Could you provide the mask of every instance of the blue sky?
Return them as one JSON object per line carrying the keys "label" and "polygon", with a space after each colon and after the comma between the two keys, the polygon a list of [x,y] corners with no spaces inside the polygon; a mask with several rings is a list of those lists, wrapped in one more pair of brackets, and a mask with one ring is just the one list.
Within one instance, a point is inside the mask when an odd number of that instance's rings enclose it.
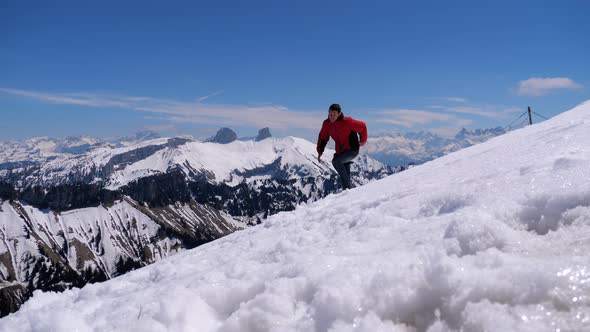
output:
{"label": "blue sky", "polygon": [[589,1],[186,1],[15,2],[0,3],[0,141],[46,135],[59,137],[76,134],[99,136],[123,135],[148,128],[167,135],[188,134],[206,138],[223,126],[233,127],[241,137],[253,135],[260,128],[268,125],[275,136],[292,135],[314,140],[331,102],[341,103],[344,113],[367,122],[370,133],[428,130],[450,136],[462,128],[483,128],[508,125],[530,105],[537,112],[549,118],[590,98]]}

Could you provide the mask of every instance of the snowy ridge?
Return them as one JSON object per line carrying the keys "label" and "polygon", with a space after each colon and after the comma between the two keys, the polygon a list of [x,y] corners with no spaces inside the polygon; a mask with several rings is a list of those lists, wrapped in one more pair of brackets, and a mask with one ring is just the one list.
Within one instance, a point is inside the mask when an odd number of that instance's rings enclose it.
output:
{"label": "snowy ridge", "polygon": [[[286,137],[284,138],[270,138],[260,141],[237,141],[227,144],[196,141],[184,138],[161,138],[144,141],[137,144],[116,148],[112,146],[96,146],[79,155],[63,155],[33,167],[0,168],[0,179],[18,184],[22,187],[33,184],[46,187],[70,183],[86,183],[99,184],[110,190],[115,190],[141,178],[166,173],[175,170],[182,171],[187,181],[205,178],[212,183],[223,183],[234,186],[244,181],[252,181],[257,179],[251,175],[272,164],[278,170],[288,172],[283,177],[287,179],[296,179],[302,176],[327,177],[335,173],[328,157],[335,152],[327,148],[323,162],[318,164],[316,157],[315,144],[299,138]],[[369,158],[360,158],[353,166],[355,172],[366,172],[365,166],[370,166],[374,172],[390,172],[386,166]],[[366,183],[368,179],[361,178],[359,183]]]}
{"label": "snowy ridge", "polygon": [[[261,225],[241,231],[113,280],[58,294],[38,292],[20,311],[0,320],[0,330],[23,331],[77,329],[81,331],[123,330],[162,331],[418,331],[587,331],[590,327],[590,140],[590,101],[546,122],[509,133],[398,174],[299,208],[292,212],[274,215]],[[523,149],[522,142],[535,142]]]}
{"label": "snowy ridge", "polygon": [[0,164],[11,162],[44,162],[53,158],[63,158],[68,156],[82,154],[92,147],[103,145],[111,145],[114,147],[120,147],[136,145],[144,141],[154,139],[159,137],[157,133],[149,131],[143,131],[130,136],[122,137],[98,138],[85,135],[69,136],[62,138],[51,138],[46,136],[36,137],[22,141],[0,141]]}
{"label": "snowy ridge", "polygon": [[241,173],[268,165],[280,159],[280,165],[282,169],[289,165],[295,165],[308,169],[318,170],[317,174],[324,173],[330,173],[330,168],[328,163],[319,164],[313,157],[315,153],[315,145],[302,139],[291,137],[284,138],[269,138],[259,142],[253,141],[237,141],[227,144],[222,144],[207,142],[188,142],[174,150],[164,149],[137,163],[128,166],[124,169],[113,174],[110,180],[110,187],[115,188],[127,184],[146,173],[164,173],[174,165],[179,165],[186,175],[194,171],[201,171],[209,175],[212,182],[223,182],[233,186],[247,179]]}
{"label": "snowy ridge", "polygon": [[30,161],[28,162],[40,161],[44,161],[50,158],[64,156],[68,155],[70,151],[74,151],[78,147],[86,147],[98,143],[98,140],[87,136],[81,136],[76,138],[72,137],[67,137],[62,140],[46,137],[35,137],[25,141],[20,142],[16,141],[6,141],[0,142],[0,163]]}
{"label": "snowy ridge", "polygon": [[[98,146],[80,155],[70,155],[48,161],[39,167],[39,171],[27,176],[27,182],[47,186],[69,183],[84,182],[93,183],[106,181],[102,177],[105,172],[103,168],[108,165],[110,161],[119,156],[131,153],[135,150],[144,149],[151,147],[158,148],[163,148],[170,140],[165,137],[156,139],[145,141],[133,145],[116,148],[109,146]],[[140,175],[147,176],[150,172],[145,172]]]}

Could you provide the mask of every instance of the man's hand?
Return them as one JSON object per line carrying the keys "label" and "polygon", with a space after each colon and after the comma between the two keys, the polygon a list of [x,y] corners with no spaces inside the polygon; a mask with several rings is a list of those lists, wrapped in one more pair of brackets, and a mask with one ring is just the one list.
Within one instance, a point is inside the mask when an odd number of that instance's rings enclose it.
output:
{"label": "man's hand", "polygon": [[317,156],[318,162],[320,162],[321,164],[321,159],[322,153],[318,153],[318,158]]}

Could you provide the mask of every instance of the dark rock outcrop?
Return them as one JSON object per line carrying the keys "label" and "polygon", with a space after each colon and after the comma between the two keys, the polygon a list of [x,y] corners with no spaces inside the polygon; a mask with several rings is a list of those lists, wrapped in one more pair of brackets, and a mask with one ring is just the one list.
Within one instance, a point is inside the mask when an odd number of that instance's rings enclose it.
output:
{"label": "dark rock outcrop", "polygon": [[13,195],[12,199],[20,199],[40,209],[50,209],[54,211],[63,211],[88,207],[96,207],[101,204],[110,205],[116,200],[121,199],[122,195],[118,192],[105,189],[98,185],[94,184],[66,184],[52,187],[48,189],[37,186],[28,187],[22,192],[17,195]]}
{"label": "dark rock outcrop", "polygon": [[0,200],[13,200],[17,197],[17,193],[13,186],[11,184],[3,182],[0,182]]}
{"label": "dark rock outcrop", "polygon": [[227,144],[237,140],[237,135],[232,129],[225,127],[220,129],[219,129],[215,136],[207,141],[212,142],[223,144]]}
{"label": "dark rock outcrop", "polygon": [[14,283],[6,283],[6,285],[0,284],[0,317],[3,317],[13,312],[17,311],[20,307],[30,296],[29,292],[26,289],[22,284]]}
{"label": "dark rock outcrop", "polygon": [[261,141],[272,136],[269,128],[267,127],[263,128],[258,131],[258,134],[255,140],[257,141]]}

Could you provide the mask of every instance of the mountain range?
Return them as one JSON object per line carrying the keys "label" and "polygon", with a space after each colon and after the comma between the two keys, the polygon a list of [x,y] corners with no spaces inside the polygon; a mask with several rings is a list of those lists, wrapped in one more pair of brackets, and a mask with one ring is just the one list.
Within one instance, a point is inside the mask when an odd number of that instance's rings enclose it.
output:
{"label": "mountain range", "polygon": [[388,133],[369,137],[366,147],[366,151],[371,157],[384,163],[392,166],[414,164],[420,164],[437,158],[447,154],[475,144],[481,143],[489,139],[506,133],[505,129],[500,127],[485,129],[475,129],[469,130],[464,128],[451,138],[445,138],[430,132]]}
{"label": "mountain range", "polygon": [[95,137],[84,135],[67,136],[62,138],[55,138],[43,136],[20,141],[0,141],[0,164],[15,162],[42,162],[49,159],[71,155],[77,155],[85,152],[92,147],[99,145],[108,145],[112,147],[118,147],[131,146],[147,140],[160,138],[159,134],[153,131],[146,130],[128,136],[116,137]]}
{"label": "mountain range", "polygon": [[[81,286],[89,282],[103,281],[258,223],[276,212],[293,210],[298,205],[314,201],[334,192],[338,186],[337,176],[329,160],[318,161],[314,144],[295,137],[237,140],[227,143],[203,142],[187,137],[156,138],[149,132],[117,139],[95,139],[84,136],[61,139],[36,138],[23,142],[3,142],[0,166],[0,314],[5,315],[16,310],[36,290],[54,291]],[[355,184],[359,186],[402,170],[390,167],[365,155],[357,158],[352,169]]]}

